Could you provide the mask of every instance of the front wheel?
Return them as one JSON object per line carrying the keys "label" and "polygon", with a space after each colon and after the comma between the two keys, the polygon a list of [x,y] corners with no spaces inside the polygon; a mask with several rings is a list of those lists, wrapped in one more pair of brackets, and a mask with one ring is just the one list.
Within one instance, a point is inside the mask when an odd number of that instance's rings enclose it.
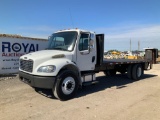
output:
{"label": "front wheel", "polygon": [[53,93],[55,97],[61,100],[67,100],[73,98],[76,93],[78,89],[78,78],[77,74],[73,71],[69,70],[65,70],[63,71],[57,76],[57,80],[54,88],[53,89]]}

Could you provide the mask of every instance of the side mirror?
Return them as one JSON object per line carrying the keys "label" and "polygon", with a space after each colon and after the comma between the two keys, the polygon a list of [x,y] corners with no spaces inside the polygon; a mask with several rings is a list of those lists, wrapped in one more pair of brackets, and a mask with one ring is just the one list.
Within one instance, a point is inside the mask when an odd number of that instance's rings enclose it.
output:
{"label": "side mirror", "polygon": [[51,36],[50,37],[49,35],[48,40],[50,40]]}
{"label": "side mirror", "polygon": [[94,40],[90,40],[89,43],[89,51],[92,51],[94,47]]}
{"label": "side mirror", "polygon": [[95,35],[96,34],[91,33],[90,35],[89,48],[90,53],[94,48]]}

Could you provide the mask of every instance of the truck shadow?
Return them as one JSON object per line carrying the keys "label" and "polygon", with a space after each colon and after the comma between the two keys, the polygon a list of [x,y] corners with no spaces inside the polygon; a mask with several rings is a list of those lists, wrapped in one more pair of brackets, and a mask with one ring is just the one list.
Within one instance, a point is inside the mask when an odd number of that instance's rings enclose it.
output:
{"label": "truck shadow", "polygon": [[122,89],[126,87],[127,87],[127,85],[132,83],[144,80],[148,80],[145,78],[150,78],[155,77],[158,75],[147,74],[143,75],[143,77],[139,80],[135,81],[128,78],[127,75],[128,74],[122,74],[124,75],[118,74],[114,76],[106,76],[108,77],[104,76],[96,77],[96,78],[99,82],[99,83],[94,85],[94,84],[89,86],[83,87],[83,89],[78,91],[78,93],[76,97],[78,98],[79,97],[86,96],[86,95],[101,91],[107,89],[114,87],[114,89]]}
{"label": "truck shadow", "polygon": [[[96,84],[90,85],[89,86],[85,86],[79,89],[76,96],[75,97],[77,98],[85,96],[89,94],[95,93],[103,90],[108,89],[112,87],[114,87],[116,89],[121,89],[125,88],[129,84],[143,80],[148,80],[145,78],[150,78],[155,77],[158,75],[147,74],[143,75],[143,76],[140,80],[136,81],[128,79],[127,74],[122,74],[124,75],[118,74],[114,76],[102,76],[96,77],[97,81],[100,81]],[[35,91],[44,96],[48,98],[55,99],[57,99],[53,96],[52,91],[52,90],[43,89],[39,88],[36,88]]]}

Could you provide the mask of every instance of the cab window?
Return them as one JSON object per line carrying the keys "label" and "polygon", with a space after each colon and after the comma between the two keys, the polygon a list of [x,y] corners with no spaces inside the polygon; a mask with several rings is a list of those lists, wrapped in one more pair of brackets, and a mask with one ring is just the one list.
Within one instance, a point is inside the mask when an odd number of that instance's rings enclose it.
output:
{"label": "cab window", "polygon": [[79,51],[88,50],[89,40],[89,34],[83,33],[82,32],[79,42]]}

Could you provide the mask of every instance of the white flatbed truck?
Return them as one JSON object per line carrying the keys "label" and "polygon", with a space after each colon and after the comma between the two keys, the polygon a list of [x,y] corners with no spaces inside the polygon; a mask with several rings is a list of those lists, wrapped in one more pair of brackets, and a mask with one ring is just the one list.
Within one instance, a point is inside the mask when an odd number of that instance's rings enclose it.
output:
{"label": "white flatbed truck", "polygon": [[107,75],[113,75],[117,72],[123,73],[127,72],[127,74],[130,79],[137,80],[141,78],[144,73],[144,70],[147,70],[148,65],[152,66],[152,61],[147,59],[139,60],[117,59],[104,59],[103,55],[104,51],[104,34],[95,34],[95,32],[77,29],[73,29],[69,30],[64,30],[58,31],[52,34],[49,38],[49,43],[47,49],[45,50],[27,54],[20,57],[20,61],[19,76],[20,80],[25,82],[32,86],[32,87],[39,88],[52,89],[53,93],[55,97],[61,100],[67,100],[73,98],[77,91],[80,86],[85,85],[91,84],[96,82],[96,78],[95,74],[102,71]]}

